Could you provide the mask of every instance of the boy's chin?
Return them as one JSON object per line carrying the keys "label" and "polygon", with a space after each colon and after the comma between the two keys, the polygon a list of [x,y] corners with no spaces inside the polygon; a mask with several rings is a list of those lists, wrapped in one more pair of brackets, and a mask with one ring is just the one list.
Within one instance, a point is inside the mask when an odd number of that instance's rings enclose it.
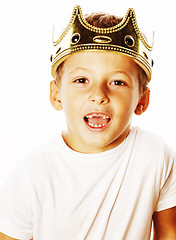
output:
{"label": "boy's chin", "polygon": [[119,129],[119,133],[118,135],[118,130],[114,131],[114,129],[112,132],[112,129],[108,131],[108,126],[106,130],[99,129],[101,130],[95,129],[89,129],[89,131],[83,135],[82,136],[82,141],[83,139],[82,146],[86,146],[88,152],[88,150],[91,151],[87,153],[91,153],[92,150],[96,152],[101,152],[112,149],[112,148],[116,147],[122,143],[128,135],[130,131],[130,124],[124,131]]}
{"label": "boy's chin", "polygon": [[121,139],[111,138],[107,138],[107,136],[100,136],[100,135],[96,137],[96,134],[94,137],[90,138],[87,136],[85,140],[85,137],[82,143],[82,146],[84,146],[84,152],[89,153],[98,153],[106,151],[111,149],[119,145],[123,140],[120,138]]}

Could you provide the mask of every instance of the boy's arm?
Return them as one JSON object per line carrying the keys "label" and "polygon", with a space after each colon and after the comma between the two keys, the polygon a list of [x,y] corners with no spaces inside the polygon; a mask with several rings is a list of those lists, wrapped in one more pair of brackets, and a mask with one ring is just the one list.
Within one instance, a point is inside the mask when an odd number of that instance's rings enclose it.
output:
{"label": "boy's arm", "polygon": [[[13,238],[12,238],[3,234],[4,233],[0,233],[0,240],[18,240]],[[33,240],[32,238],[31,240]]]}
{"label": "boy's arm", "polygon": [[172,208],[161,211],[153,213],[154,231],[154,236],[153,240],[176,240],[176,207],[174,207]]}
{"label": "boy's arm", "polygon": [[18,240],[13,238],[12,238],[3,234],[4,233],[0,233],[0,239],[3,240]]}

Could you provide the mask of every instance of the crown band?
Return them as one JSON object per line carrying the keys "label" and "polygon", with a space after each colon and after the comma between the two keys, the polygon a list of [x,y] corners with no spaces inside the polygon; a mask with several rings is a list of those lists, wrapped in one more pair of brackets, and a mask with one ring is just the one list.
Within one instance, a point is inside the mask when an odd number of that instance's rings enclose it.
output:
{"label": "crown band", "polygon": [[56,42],[54,39],[54,30],[53,33],[53,38],[54,52],[51,58],[52,66],[51,74],[55,78],[56,71],[59,65],[72,54],[82,51],[91,51],[95,52],[98,51],[115,52],[126,55],[133,58],[133,59],[145,72],[150,82],[153,63],[151,56],[151,52],[153,47],[153,43],[151,47],[146,40],[143,35],[139,30],[137,24],[134,10],[129,8],[126,15],[123,19],[118,25],[108,28],[101,28],[95,27],[87,22],[84,18],[80,6],[76,6],[73,11],[72,17],[67,27],[63,33]]}

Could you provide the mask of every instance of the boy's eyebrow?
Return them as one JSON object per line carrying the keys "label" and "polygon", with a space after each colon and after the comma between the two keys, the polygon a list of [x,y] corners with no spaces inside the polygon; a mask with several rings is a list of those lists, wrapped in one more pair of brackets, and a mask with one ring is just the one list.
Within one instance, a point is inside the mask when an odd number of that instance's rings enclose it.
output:
{"label": "boy's eyebrow", "polygon": [[114,74],[120,74],[118,73],[123,74],[124,74],[130,79],[132,78],[130,76],[127,72],[118,70],[115,70],[111,72]]}
{"label": "boy's eyebrow", "polygon": [[68,72],[71,73],[71,74],[75,72],[80,70],[90,72],[92,71],[87,68],[81,67],[77,67],[75,68],[71,71]]}
{"label": "boy's eyebrow", "polygon": [[[80,70],[83,71],[91,72],[91,70],[87,68],[83,67],[76,67],[76,68],[70,71],[69,74],[71,74],[75,73],[75,72]],[[123,74],[125,74],[131,81],[131,77],[128,75],[130,74],[128,74],[124,71],[116,70],[112,70],[111,74],[120,74],[118,73]]]}

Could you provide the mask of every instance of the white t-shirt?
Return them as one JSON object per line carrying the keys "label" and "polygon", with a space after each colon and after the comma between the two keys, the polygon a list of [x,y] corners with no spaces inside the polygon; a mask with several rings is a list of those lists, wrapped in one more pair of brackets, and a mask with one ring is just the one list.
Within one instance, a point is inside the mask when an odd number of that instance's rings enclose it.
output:
{"label": "white t-shirt", "polygon": [[137,128],[133,128],[124,142],[115,148],[98,154],[84,154],[73,151],[65,144],[61,136],[52,140],[30,158],[22,162],[15,171],[5,186],[0,195],[0,232],[17,239],[28,240],[30,239],[39,240],[130,240],[134,239],[141,240],[149,240],[150,236],[152,221],[152,215],[155,211],[159,211],[176,206],[176,156],[164,143],[160,138],[150,133],[145,132]]}

